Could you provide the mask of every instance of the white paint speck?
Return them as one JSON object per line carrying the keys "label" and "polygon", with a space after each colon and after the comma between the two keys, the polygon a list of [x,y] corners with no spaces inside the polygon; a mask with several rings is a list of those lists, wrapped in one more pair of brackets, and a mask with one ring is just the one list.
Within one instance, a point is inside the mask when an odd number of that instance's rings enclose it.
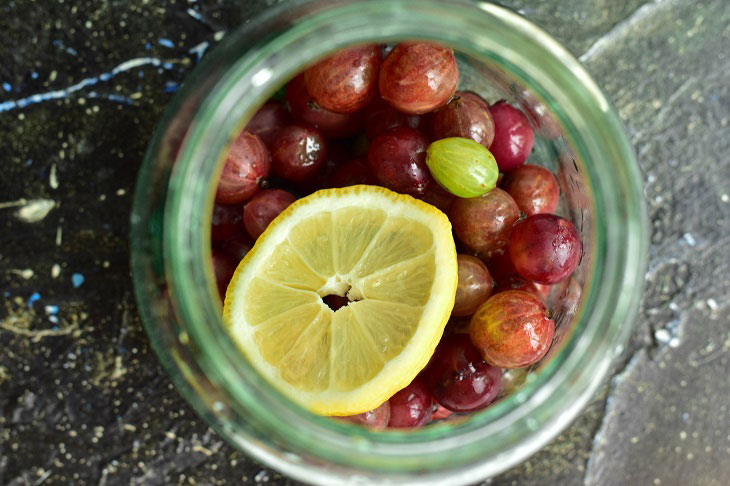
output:
{"label": "white paint speck", "polygon": [[57,246],[61,246],[62,242],[62,233],[63,231],[61,226],[58,226],[57,228],[55,242]]}
{"label": "white paint speck", "polygon": [[35,223],[44,219],[55,206],[55,201],[46,199],[37,199],[29,201],[16,212],[16,217],[22,221],[28,223]]}
{"label": "white paint speck", "polygon": [[34,486],[39,486],[45,482],[51,475],[53,471],[51,470],[47,470],[39,469],[38,474],[39,476],[34,483]]}
{"label": "white paint speck", "polygon": [[11,269],[10,272],[15,274],[26,280],[27,280],[33,277],[34,273],[33,269],[27,268],[29,269]]}
{"label": "white paint speck", "polygon": [[59,276],[61,272],[61,268],[59,264],[56,263],[52,265],[51,271],[51,275],[54,279],[58,277]]}
{"label": "white paint speck", "polygon": [[713,311],[717,311],[718,309],[718,305],[714,298],[708,298],[706,301],[708,307]]}
{"label": "white paint speck", "polygon": [[254,481],[257,483],[264,483],[269,481],[270,480],[270,476],[269,471],[261,469],[263,470],[258,471],[254,477]]}
{"label": "white paint speck", "polygon": [[683,235],[683,239],[687,242],[688,245],[692,247],[696,246],[696,241],[694,237],[691,233],[686,233]]}
{"label": "white paint speck", "polygon": [[721,197],[721,201],[726,202],[724,203],[730,202],[730,196],[727,194],[722,194]]}
{"label": "white paint speck", "polygon": [[122,188],[121,188],[117,190],[116,193],[117,196],[122,196],[126,194],[126,190]]}
{"label": "white paint speck", "polygon": [[15,207],[22,206],[28,203],[27,199],[22,198],[15,201],[0,202],[0,209],[3,209]]}
{"label": "white paint speck", "polygon": [[669,343],[671,339],[671,337],[669,333],[666,329],[657,329],[654,334],[655,335],[655,339],[660,343],[665,344]]}
{"label": "white paint speck", "polygon": [[49,177],[49,186],[53,189],[57,189],[59,186],[59,182],[58,182],[56,165],[55,163],[51,165],[51,167]]}

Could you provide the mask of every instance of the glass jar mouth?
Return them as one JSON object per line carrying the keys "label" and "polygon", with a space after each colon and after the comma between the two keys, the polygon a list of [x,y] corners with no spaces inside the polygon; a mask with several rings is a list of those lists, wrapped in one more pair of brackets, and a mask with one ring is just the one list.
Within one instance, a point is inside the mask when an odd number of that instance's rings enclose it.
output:
{"label": "glass jar mouth", "polygon": [[[376,474],[380,479],[398,477],[398,485],[409,482],[398,475],[428,471],[430,476],[419,476],[415,482],[460,484],[497,473],[526,458],[562,430],[586,404],[629,335],[638,304],[648,248],[646,216],[638,168],[620,122],[604,95],[574,58],[546,34],[517,15],[494,5],[410,0],[377,0],[363,3],[301,2],[268,12],[266,16],[230,35],[197,71],[199,77],[222,56],[236,52],[240,54],[203,99],[170,175],[163,220],[163,249],[169,292],[186,337],[196,347],[195,360],[213,386],[231,403],[202,400],[188,379],[177,383],[190,402],[221,433],[254,456],[297,478],[324,483],[351,480],[352,468]],[[375,432],[312,415],[274,391],[245,361],[225,330],[210,282],[210,270],[204,263],[210,247],[209,235],[200,229],[208,225],[215,187],[221,157],[230,137],[267,97],[308,63],[339,47],[366,42],[385,42],[417,38],[447,44],[472,57],[500,67],[532,90],[551,110],[567,135],[566,140],[588,182],[597,221],[594,227],[590,275],[576,319],[580,322],[561,350],[517,392],[459,424],[436,424],[414,432]],[[144,206],[146,178],[155,177],[151,170],[160,143],[158,135],[150,148],[138,184],[134,207]],[[133,271],[142,272],[133,248],[143,248],[150,221],[137,213],[132,220]],[[323,471],[300,460],[299,455],[320,457],[338,466],[338,471]],[[237,418],[245,417],[254,425],[247,435],[233,430]],[[285,457],[259,438],[267,433],[271,442],[296,453]],[[140,307],[151,305],[142,285],[136,285]],[[273,28],[282,18],[297,19],[297,24],[282,30]],[[169,355],[162,360],[179,373],[182,363]],[[568,398],[561,390],[569,384],[577,391]],[[170,353],[155,342],[159,355]],[[148,330],[156,324],[144,316]],[[187,95],[183,88],[175,104]]]}

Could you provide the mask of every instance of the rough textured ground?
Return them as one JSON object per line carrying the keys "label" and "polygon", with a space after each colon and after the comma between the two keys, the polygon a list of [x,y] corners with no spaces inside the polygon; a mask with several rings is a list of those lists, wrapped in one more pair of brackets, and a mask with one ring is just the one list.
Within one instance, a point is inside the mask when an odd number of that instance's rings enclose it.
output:
{"label": "rough textured ground", "polygon": [[[209,44],[248,16],[247,2],[228,0],[107,0],[57,1],[5,0],[0,5],[0,296],[0,484],[21,485],[296,484],[254,463],[224,443],[194,415],[172,387],[150,349],[134,307],[128,266],[127,241],[130,194],[145,146],[166,102]],[[529,461],[488,482],[494,485],[726,485],[730,476],[730,324],[728,313],[730,286],[730,10],[726,0],[586,1],[509,0],[504,3],[544,27],[579,57],[617,105],[640,158],[652,226],[651,260],[640,318],[625,359],[617,365],[616,374],[573,425]]]}

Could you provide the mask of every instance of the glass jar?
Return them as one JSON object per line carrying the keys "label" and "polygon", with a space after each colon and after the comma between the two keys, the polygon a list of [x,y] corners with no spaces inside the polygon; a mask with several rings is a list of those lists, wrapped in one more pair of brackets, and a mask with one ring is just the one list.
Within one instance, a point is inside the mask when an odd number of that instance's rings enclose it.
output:
{"label": "glass jar", "polygon": [[[138,179],[132,217],[132,267],[138,305],[152,343],[175,384],[200,415],[221,435],[256,459],[294,478],[318,484],[466,484],[497,474],[533,454],[573,420],[599,386],[630,333],[640,297],[647,256],[647,227],[640,175],[631,149],[614,109],[578,62],[549,36],[519,16],[491,4],[405,0],[293,2],[270,10],[229,35],[196,69],[170,105],[152,141]],[[558,329],[550,355],[528,374],[508,374],[509,394],[485,410],[415,430],[375,432],[308,413],[279,394],[244,359],[224,329],[210,263],[210,219],[216,183],[227,144],[262,103],[305,65],[333,50],[361,42],[395,42],[405,39],[426,39],[454,47],[462,76],[460,88],[475,90],[491,101],[506,98],[527,113],[537,134],[531,160],[557,172],[562,191],[561,214],[572,219],[584,240],[584,256],[574,276],[553,288],[549,300]]]}

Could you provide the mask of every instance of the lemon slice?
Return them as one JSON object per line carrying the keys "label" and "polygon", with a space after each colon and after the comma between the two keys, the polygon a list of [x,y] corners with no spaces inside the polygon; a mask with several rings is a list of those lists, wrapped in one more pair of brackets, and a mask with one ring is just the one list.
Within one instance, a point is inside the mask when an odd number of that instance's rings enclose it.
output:
{"label": "lemon slice", "polygon": [[[325,415],[351,415],[374,409],[409,383],[427,363],[440,339],[453,306],[457,282],[456,252],[449,222],[446,216],[431,205],[380,187],[360,185],[338,189],[322,190],[295,202],[274,220],[239,265],[227,289],[223,317],[233,338],[252,365],[285,394],[314,413]],[[350,303],[334,312],[321,299],[328,295],[348,296]]]}

